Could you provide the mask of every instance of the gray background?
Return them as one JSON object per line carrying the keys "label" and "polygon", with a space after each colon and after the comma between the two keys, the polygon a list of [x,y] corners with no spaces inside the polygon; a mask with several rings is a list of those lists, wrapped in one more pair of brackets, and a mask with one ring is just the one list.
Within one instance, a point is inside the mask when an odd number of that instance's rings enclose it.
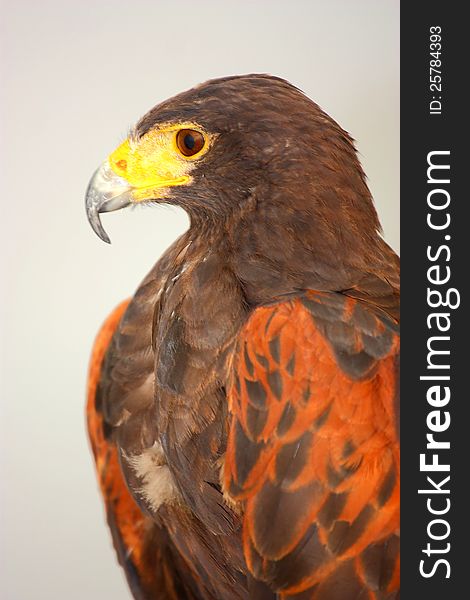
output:
{"label": "gray background", "polygon": [[1,315],[0,598],[9,600],[130,598],[128,590],[117,567],[98,494],[84,426],[85,381],[90,347],[99,325],[111,308],[131,293],[159,255],[187,226],[186,216],[178,210],[161,207],[137,209],[104,216],[103,222],[114,244],[101,243],[88,226],[83,207],[84,192],[93,169],[125,138],[128,127],[154,104],[207,78],[250,72],[269,72],[286,78],[304,90],[355,137],[382,222],[386,238],[398,251],[399,37],[397,0],[250,1],[134,2],[110,1],[8,0],[1,3],[1,244]]}

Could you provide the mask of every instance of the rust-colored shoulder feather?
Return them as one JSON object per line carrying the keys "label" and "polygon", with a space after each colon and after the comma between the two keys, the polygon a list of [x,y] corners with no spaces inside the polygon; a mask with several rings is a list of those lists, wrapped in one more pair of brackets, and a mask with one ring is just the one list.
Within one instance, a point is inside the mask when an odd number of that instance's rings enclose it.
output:
{"label": "rust-colored shoulder feather", "polygon": [[228,394],[231,419],[225,466],[225,491],[232,499],[242,502],[245,511],[243,541],[247,565],[254,577],[265,582],[284,599],[347,600],[358,599],[378,600],[396,598],[398,593],[399,469],[399,449],[397,435],[397,375],[399,344],[396,322],[379,310],[341,294],[310,292],[296,299],[256,309],[242,331],[233,365],[234,377]]}

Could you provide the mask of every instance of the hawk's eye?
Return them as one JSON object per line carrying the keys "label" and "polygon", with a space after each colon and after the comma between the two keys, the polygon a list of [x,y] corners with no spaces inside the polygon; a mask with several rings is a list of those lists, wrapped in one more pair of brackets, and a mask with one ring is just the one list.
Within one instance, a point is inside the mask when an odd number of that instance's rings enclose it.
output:
{"label": "hawk's eye", "polygon": [[205,142],[204,137],[200,132],[193,130],[187,129],[183,129],[178,132],[176,138],[176,144],[179,151],[185,156],[193,156],[197,154],[203,147]]}

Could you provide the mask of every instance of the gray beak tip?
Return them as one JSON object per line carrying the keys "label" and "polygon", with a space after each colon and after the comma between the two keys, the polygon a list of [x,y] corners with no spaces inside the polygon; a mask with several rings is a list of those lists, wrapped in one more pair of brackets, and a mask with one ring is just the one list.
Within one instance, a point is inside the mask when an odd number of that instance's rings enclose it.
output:
{"label": "gray beak tip", "polygon": [[101,240],[110,245],[111,245],[111,241],[109,237],[103,229],[103,234],[99,236]]}
{"label": "gray beak tip", "polygon": [[121,178],[112,173],[106,162],[95,173],[91,180],[86,193],[86,209],[88,220],[93,230],[102,241],[111,244],[110,239],[103,227],[100,217],[100,213],[115,211],[127,206],[131,203],[130,189],[127,183]]}

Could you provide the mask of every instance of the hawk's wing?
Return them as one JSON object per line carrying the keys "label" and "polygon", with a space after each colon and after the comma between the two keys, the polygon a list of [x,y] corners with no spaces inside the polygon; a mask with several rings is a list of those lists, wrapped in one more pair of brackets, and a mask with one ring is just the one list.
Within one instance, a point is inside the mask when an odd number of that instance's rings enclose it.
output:
{"label": "hawk's wing", "polygon": [[284,599],[307,600],[386,600],[398,597],[399,578],[399,443],[397,434],[399,341],[396,322],[359,300],[332,293],[307,292],[303,297],[256,309],[241,333],[233,366],[233,378],[228,391],[231,416],[224,477],[226,494],[244,505],[244,552],[249,569],[254,577],[265,582]]}
{"label": "hawk's wing", "polygon": [[[127,488],[122,473],[117,449],[112,439],[111,428],[104,416],[98,398],[97,391],[106,352],[128,304],[127,300],[116,308],[103,325],[96,339],[91,359],[88,384],[87,419],[88,430],[94,457],[100,489],[104,500],[107,517],[118,559],[124,570],[134,597],[138,600],[152,600],[156,598],[163,600],[179,600],[196,598],[190,590],[191,576],[174,549],[164,530],[160,528],[150,517],[145,516],[135,502]],[[184,574],[184,579],[179,575]]]}

